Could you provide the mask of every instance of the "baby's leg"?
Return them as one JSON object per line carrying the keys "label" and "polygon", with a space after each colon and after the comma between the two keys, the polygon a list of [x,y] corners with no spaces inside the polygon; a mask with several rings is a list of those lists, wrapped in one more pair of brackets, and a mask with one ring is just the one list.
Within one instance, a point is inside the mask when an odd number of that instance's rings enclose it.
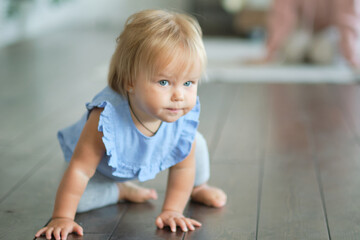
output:
{"label": "baby's leg", "polygon": [[123,182],[119,183],[97,172],[90,180],[82,196],[78,205],[77,211],[78,213],[83,212],[110,205],[115,204],[121,200],[127,200],[133,202],[144,202],[150,199],[157,199],[157,194],[155,190],[151,189],[144,188],[136,185],[130,182]]}
{"label": "baby's leg", "polygon": [[133,183],[129,182],[124,182],[122,183],[117,183],[119,190],[120,194],[119,195],[119,200],[126,200],[131,202],[140,203],[144,202],[151,199],[157,199],[157,194],[155,190],[141,187]]}
{"label": "baby's leg", "polygon": [[225,205],[227,197],[225,193],[221,189],[207,185],[207,181],[209,180],[210,173],[208,148],[207,147],[206,141],[202,135],[197,131],[196,138],[196,147],[195,151],[196,167],[196,171],[194,187],[191,196],[192,200],[197,202],[202,203],[208,206],[217,207],[221,207]]}
{"label": "baby's leg", "polygon": [[109,205],[117,203],[119,199],[119,190],[117,185],[115,181],[97,172],[96,172],[94,176],[90,179],[78,205],[77,213],[84,212]]}

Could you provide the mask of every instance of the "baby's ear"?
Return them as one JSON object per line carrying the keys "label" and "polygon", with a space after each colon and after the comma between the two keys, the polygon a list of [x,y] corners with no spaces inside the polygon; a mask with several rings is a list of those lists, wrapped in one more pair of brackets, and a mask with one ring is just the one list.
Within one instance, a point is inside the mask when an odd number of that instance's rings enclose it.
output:
{"label": "baby's ear", "polygon": [[133,91],[133,87],[134,89],[133,84],[134,83],[129,82],[128,84],[127,82],[125,89],[128,93],[132,93]]}

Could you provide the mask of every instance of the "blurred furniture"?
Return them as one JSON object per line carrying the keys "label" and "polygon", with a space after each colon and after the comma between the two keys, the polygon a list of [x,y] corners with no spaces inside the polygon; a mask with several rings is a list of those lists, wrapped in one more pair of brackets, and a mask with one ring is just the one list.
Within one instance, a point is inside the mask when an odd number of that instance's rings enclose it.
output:
{"label": "blurred furniture", "polygon": [[192,3],[192,7],[194,16],[198,19],[200,25],[203,31],[204,35],[233,35],[235,34],[234,30],[232,26],[233,22],[233,15],[225,11],[221,5],[221,0],[194,0]]}
{"label": "blurred furniture", "polygon": [[225,10],[223,0],[194,0],[192,4],[193,13],[197,18],[200,24],[205,35],[232,36],[239,36],[246,37],[251,36],[254,30],[257,31],[260,29],[264,30],[266,26],[266,20],[267,8],[256,8],[246,5],[238,10],[230,9]]}
{"label": "blurred furniture", "polygon": [[233,20],[233,29],[236,34],[243,35],[251,35],[253,31],[257,31],[260,30],[265,31],[266,28],[267,14],[268,11],[264,9],[257,9],[245,8],[234,15]]}

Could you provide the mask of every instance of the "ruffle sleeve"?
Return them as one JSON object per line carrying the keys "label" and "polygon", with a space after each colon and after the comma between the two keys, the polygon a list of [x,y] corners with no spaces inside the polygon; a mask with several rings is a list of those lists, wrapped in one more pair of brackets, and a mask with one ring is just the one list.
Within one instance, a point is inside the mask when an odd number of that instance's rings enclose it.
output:
{"label": "ruffle sleeve", "polygon": [[117,153],[115,147],[115,141],[113,133],[115,132],[115,127],[112,121],[110,120],[114,110],[112,105],[107,101],[100,101],[102,102],[97,102],[87,103],[86,106],[89,112],[94,108],[103,108],[103,110],[100,115],[98,126],[98,131],[102,132],[103,134],[102,140],[105,146],[106,150],[106,155],[109,156],[109,166],[116,168],[116,163],[114,159],[117,159]]}

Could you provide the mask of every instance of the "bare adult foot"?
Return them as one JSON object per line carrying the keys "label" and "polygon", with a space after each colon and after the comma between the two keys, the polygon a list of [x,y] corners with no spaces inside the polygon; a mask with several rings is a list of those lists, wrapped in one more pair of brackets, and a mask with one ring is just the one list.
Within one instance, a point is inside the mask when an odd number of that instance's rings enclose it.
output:
{"label": "bare adult foot", "polygon": [[227,196],[221,189],[207,185],[208,184],[203,184],[201,185],[193,188],[193,190],[191,194],[191,198],[193,201],[201,203],[208,206],[213,207],[219,208],[224,206],[225,205],[227,200]]}
{"label": "bare adult foot", "polygon": [[153,199],[157,199],[158,197],[156,191],[153,189],[144,188],[130,182],[125,182],[123,183],[119,183],[117,184],[119,189],[119,200],[126,200],[132,202],[138,203],[142,203],[148,200]]}

